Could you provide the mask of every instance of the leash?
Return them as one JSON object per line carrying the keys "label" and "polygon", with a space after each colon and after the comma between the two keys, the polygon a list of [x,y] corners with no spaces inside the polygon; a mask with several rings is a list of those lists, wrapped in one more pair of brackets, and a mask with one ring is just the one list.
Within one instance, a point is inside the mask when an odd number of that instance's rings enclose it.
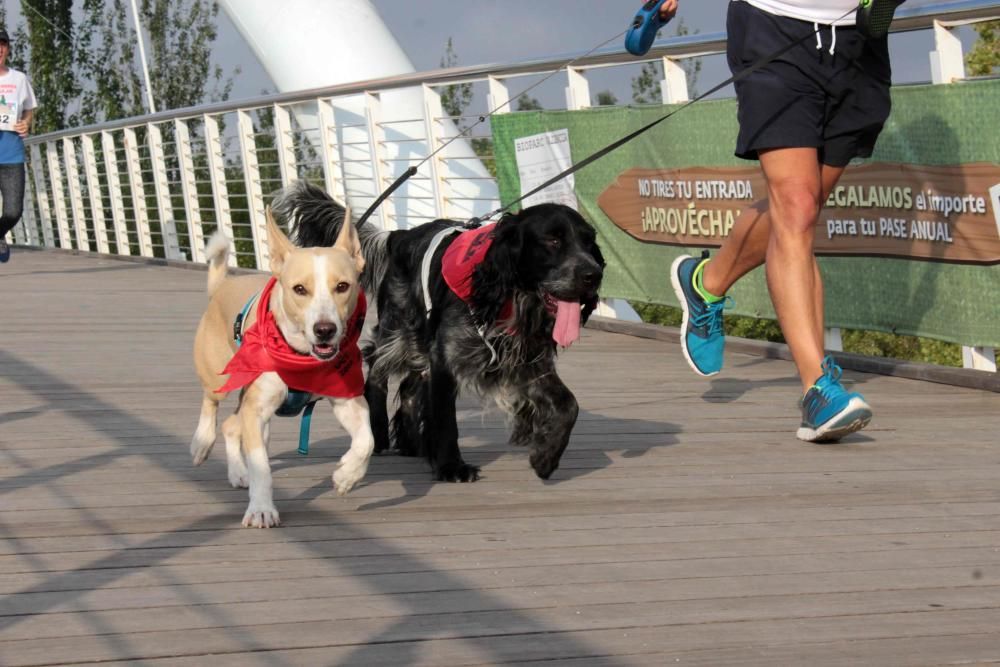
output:
{"label": "leash", "polygon": [[[498,105],[487,113],[478,116],[476,122],[452,137],[424,158],[416,166],[411,166],[401,175],[372,203],[355,224],[360,227],[386,199],[406,181],[416,173],[420,167],[452,143],[460,138],[465,137],[476,127],[481,124],[505,106],[509,107],[512,102],[520,98],[549,79],[578,61],[588,56],[602,47],[620,38],[634,28],[630,25],[629,29],[621,32],[601,42],[586,52],[567,61],[538,81],[523,90],[503,103]],[[657,0],[661,3],[665,0]]]}
{"label": "leash", "polygon": [[[302,415],[299,434],[298,453],[302,455],[308,455],[312,413],[316,404],[320,399],[310,400],[312,393],[296,390],[289,387],[286,398],[276,411],[276,415],[285,417],[298,415],[301,411]],[[241,347],[243,334],[243,324],[253,304],[261,294],[259,292],[252,295],[234,321],[233,330],[233,337],[237,347]]]}
{"label": "leash", "polygon": [[[516,204],[583,168],[625,144],[717,91],[744,78],[752,73],[769,64],[789,51],[810,39],[820,32],[822,26],[770,54],[764,56],[747,68],[723,81],[697,97],[688,101],[679,107],[615,141],[573,165],[506,205],[478,218],[473,218],[466,224],[479,224],[499,214],[505,213]],[[834,21],[834,24],[858,10],[852,9]],[[875,0],[868,0],[869,4]]]}

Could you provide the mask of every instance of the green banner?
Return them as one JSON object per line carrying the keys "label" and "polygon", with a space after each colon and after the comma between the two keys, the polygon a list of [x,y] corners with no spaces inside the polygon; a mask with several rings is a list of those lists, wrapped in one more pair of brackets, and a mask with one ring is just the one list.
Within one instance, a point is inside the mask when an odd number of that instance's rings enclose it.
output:
{"label": "green banner", "polygon": [[[825,288],[827,326],[913,334],[966,345],[1000,347],[1000,264],[995,256],[1000,230],[1000,142],[1000,80],[894,88],[893,111],[866,171],[852,165],[845,174],[846,186],[828,200],[817,236]],[[754,198],[763,197],[762,185],[751,179],[753,163],[732,156],[737,131],[735,99],[702,101],[574,174],[573,189],[580,212],[595,225],[608,266],[601,295],[677,306],[669,281],[668,268],[676,255],[719,246],[712,233],[727,232],[725,207],[745,207],[749,187]],[[491,118],[501,198],[506,204],[522,194],[521,175],[526,176],[525,191],[561,166],[566,133],[572,161],[578,161],[667,112],[671,106],[500,114]],[[734,286],[735,314],[775,318],[760,268]],[[550,140],[555,158],[547,165],[526,159],[525,148],[545,150],[542,134]],[[702,210],[698,194],[710,191],[716,199],[704,205],[711,211]],[[883,208],[855,210],[865,204]],[[613,221],[600,202],[617,217]]]}

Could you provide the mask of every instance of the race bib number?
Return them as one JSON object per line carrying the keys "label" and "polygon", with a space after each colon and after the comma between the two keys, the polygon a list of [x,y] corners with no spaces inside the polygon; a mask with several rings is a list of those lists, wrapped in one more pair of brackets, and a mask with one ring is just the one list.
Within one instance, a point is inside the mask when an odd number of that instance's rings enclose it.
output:
{"label": "race bib number", "polygon": [[17,120],[15,107],[11,105],[0,105],[0,130],[7,131],[15,131],[14,126]]}

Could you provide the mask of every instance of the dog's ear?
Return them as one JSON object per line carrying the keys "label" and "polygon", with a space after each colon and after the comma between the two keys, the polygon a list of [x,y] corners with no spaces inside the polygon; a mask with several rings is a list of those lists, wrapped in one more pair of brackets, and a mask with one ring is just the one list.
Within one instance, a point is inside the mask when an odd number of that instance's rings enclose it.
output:
{"label": "dog's ear", "polygon": [[473,276],[473,288],[470,302],[475,318],[479,324],[489,326],[495,323],[505,305],[512,296],[517,287],[520,274],[520,260],[523,244],[522,226],[517,219],[512,217],[497,223],[492,244],[483,261],[475,270]]}
{"label": "dog's ear", "polygon": [[601,251],[599,246],[596,241],[591,243],[589,247],[589,251],[592,256],[599,266],[603,269],[606,267],[606,262],[604,257]]}
{"label": "dog's ear", "polygon": [[336,241],[334,247],[342,250],[346,252],[354,259],[356,270],[360,273],[363,269],[365,265],[365,260],[361,251],[361,246],[358,234],[351,217],[350,207],[346,207],[342,224]]}
{"label": "dog's ear", "polygon": [[267,224],[267,230],[269,251],[270,269],[273,275],[280,273],[282,267],[288,255],[292,248],[292,244],[278,226],[274,219],[270,206],[265,209]]}

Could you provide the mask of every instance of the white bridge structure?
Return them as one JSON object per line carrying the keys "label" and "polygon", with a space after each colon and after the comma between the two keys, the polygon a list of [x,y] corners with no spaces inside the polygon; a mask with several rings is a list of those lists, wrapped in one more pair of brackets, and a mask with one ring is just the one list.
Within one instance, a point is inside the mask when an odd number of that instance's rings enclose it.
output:
{"label": "white bridge structure", "polygon": [[[28,138],[28,189],[24,223],[14,229],[16,244],[180,262],[204,262],[204,242],[219,227],[234,241],[230,261],[243,267],[267,267],[268,254],[264,212],[271,193],[293,180],[307,178],[349,204],[357,215],[411,165],[422,164],[417,174],[378,210],[373,220],[387,229],[406,228],[439,217],[462,219],[485,213],[500,206],[491,170],[489,122],[425,161],[426,157],[489,111],[510,113],[509,100],[541,75],[558,71],[565,84],[566,110],[591,106],[587,73],[598,68],[632,66],[643,60],[663,63],[662,99],[665,104],[689,99],[682,61],[725,52],[725,34],[718,33],[660,39],[642,60],[618,46],[601,49],[562,68],[573,56],[416,72],[366,0],[337,0],[309,4],[308,17],[302,14],[307,3],[284,3],[279,12],[257,0],[223,0],[223,4],[282,92],[258,98],[166,111]],[[966,0],[899,8],[893,31],[932,30],[935,48],[929,55],[933,83],[949,83],[965,79],[962,45],[954,29],[970,23],[1000,18],[1000,1]],[[321,30],[325,50],[338,43],[345,49],[371,53],[365,45],[377,39],[388,59],[367,69],[355,64],[335,74],[329,70],[338,58],[329,54],[321,62],[326,78],[302,69],[302,59],[287,63],[267,53],[262,31],[285,48],[295,40],[277,36],[286,27]],[[448,85],[484,83],[489,95],[477,95],[467,117],[451,118],[442,110],[441,95]],[[997,371],[993,349],[965,348],[966,367]],[[357,20],[336,22],[340,12],[355,12]],[[830,331],[830,349],[839,349],[839,333]]]}

